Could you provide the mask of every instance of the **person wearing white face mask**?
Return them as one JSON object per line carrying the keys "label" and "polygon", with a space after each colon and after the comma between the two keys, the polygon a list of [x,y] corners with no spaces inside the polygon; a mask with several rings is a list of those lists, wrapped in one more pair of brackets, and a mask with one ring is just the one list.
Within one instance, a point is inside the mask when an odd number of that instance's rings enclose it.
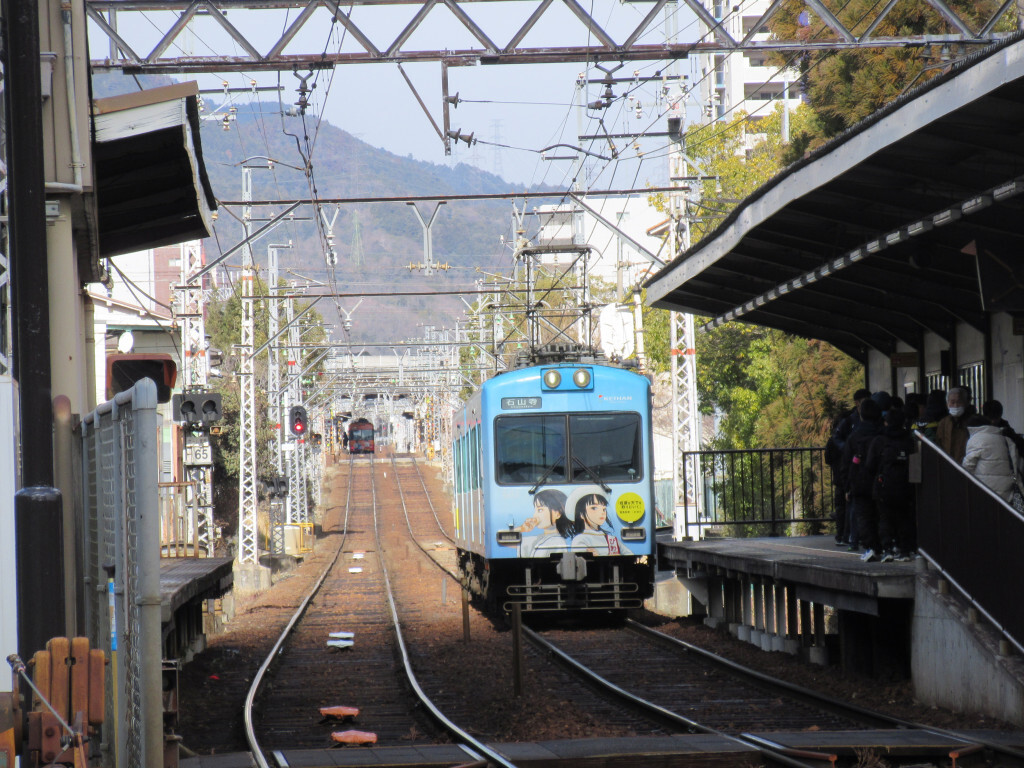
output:
{"label": "person wearing white face mask", "polygon": [[974,410],[970,403],[970,397],[965,387],[954,387],[947,393],[947,402],[948,414],[939,422],[936,434],[936,440],[942,449],[958,463],[962,462],[965,454],[969,433],[966,426],[967,419],[974,414]]}

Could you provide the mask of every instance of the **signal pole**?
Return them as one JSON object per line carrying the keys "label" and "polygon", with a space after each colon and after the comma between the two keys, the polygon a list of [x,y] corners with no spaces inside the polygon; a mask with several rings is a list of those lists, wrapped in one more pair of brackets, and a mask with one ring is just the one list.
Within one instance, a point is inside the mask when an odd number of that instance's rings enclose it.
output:
{"label": "signal pole", "polygon": [[[269,351],[268,370],[268,392],[273,413],[272,421],[276,426],[274,436],[276,469],[275,490],[271,504],[271,554],[281,555],[285,553],[284,530],[288,493],[281,490],[276,481],[285,476],[283,458],[283,444],[285,439],[279,358],[280,352],[280,342],[276,337],[279,330],[279,310],[277,298],[272,298],[269,303],[268,334],[272,340]],[[276,245],[272,244],[268,246],[268,267],[269,295],[276,297],[278,290],[279,261],[278,250],[292,248],[290,243],[286,245]]]}
{"label": "signal pole", "polygon": [[[289,483],[286,511],[286,519],[289,524],[305,522],[302,511],[305,494],[305,484],[302,480],[301,464],[300,460],[301,440],[294,436],[286,438],[291,442],[286,446]],[[294,299],[290,296],[286,303],[286,320],[288,324],[288,358],[287,393],[286,397],[288,406],[301,405],[301,383],[300,379],[301,363],[300,335],[298,326],[294,321]]]}
{"label": "signal pole", "polygon": [[[184,394],[207,390],[209,385],[209,361],[206,348],[205,327],[205,296],[201,282],[189,283],[190,278],[203,268],[201,240],[181,244],[181,273],[182,283],[180,287],[182,356],[184,367]],[[201,427],[186,424],[184,432],[184,457],[183,468],[185,480],[190,484],[186,499],[189,515],[196,520],[197,541],[193,545],[208,558],[214,555],[212,472],[212,457],[208,430],[204,423]]]}

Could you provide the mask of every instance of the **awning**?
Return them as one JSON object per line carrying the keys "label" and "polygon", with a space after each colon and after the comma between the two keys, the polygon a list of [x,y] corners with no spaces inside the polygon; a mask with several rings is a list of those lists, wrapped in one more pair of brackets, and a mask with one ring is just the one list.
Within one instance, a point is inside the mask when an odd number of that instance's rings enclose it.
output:
{"label": "awning", "polygon": [[216,209],[216,201],[203,163],[200,138],[196,83],[189,82],[93,101],[94,153],[100,256],[105,257],[208,237],[211,231],[211,210]]}
{"label": "awning", "polygon": [[1024,310],[1024,65],[1024,44],[1019,36],[958,63],[951,71],[893,103],[778,175],[742,202],[718,228],[647,281],[648,300],[653,306],[711,316],[711,325],[738,320],[828,341],[862,361],[870,348],[891,355],[900,340],[919,350],[927,331],[952,340],[957,321],[984,330],[987,312]]}

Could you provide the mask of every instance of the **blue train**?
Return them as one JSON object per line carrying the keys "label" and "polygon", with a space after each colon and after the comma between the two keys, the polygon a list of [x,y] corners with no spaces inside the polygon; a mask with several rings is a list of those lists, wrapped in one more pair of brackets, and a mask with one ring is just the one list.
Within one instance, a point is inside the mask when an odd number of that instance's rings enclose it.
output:
{"label": "blue train", "polygon": [[534,365],[506,372],[489,379],[455,412],[453,427],[453,493],[459,565],[464,584],[490,608],[508,610],[518,601],[524,611],[620,610],[639,606],[654,591],[655,547],[650,380],[638,373],[584,357],[579,361]]}

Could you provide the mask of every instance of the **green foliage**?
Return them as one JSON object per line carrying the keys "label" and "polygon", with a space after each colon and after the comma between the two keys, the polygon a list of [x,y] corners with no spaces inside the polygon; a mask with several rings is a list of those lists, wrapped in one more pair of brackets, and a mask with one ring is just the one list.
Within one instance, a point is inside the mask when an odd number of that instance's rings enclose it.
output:
{"label": "green foliage", "polygon": [[[836,405],[848,399],[864,379],[861,365],[824,342],[793,337],[780,331],[741,323],[729,323],[696,335],[698,397],[702,413],[723,413],[714,442],[715,447],[737,449],[823,446]],[[712,123],[688,133],[687,149],[708,175],[718,176],[717,185],[706,184],[692,233],[699,240],[719,225],[735,205],[784,168],[790,147],[782,141],[782,104],[769,115],[756,121],[743,114],[730,124]],[[790,114],[790,134],[805,138],[819,129],[815,114],[803,105]],[[698,329],[708,318],[697,318]],[[648,352],[654,357],[653,343]]]}
{"label": "green foliage", "polygon": [[[696,243],[717,227],[737,204],[778,173],[789,159],[790,145],[782,141],[783,108],[781,102],[766,116],[752,116],[740,111],[731,122],[711,122],[692,129],[687,133],[686,150],[707,175],[717,177],[717,181],[704,181],[701,199],[692,205],[692,240]],[[790,112],[789,123],[790,134],[800,136],[816,131],[817,116],[804,105]]]}
{"label": "green foliage", "polygon": [[[795,63],[789,54],[775,54],[770,61],[777,66],[799,66],[805,95],[818,120],[793,136],[800,136],[791,158],[795,159],[867,117],[911,88],[943,72],[949,62],[969,52],[967,48],[954,45],[933,44],[915,47],[807,50]],[[951,24],[934,8],[922,0],[909,0],[894,5],[874,31],[875,36],[939,35],[957,33]],[[835,33],[800,0],[788,0],[775,15],[770,24],[773,35],[780,39],[824,40],[834,38]],[[853,0],[845,3],[825,2],[830,11],[857,36],[861,36],[882,8],[871,0]],[[994,0],[950,0],[948,6],[974,29],[980,29],[1000,5]],[[1015,27],[1015,19],[1009,14],[998,23],[997,30],[1008,31]]]}

